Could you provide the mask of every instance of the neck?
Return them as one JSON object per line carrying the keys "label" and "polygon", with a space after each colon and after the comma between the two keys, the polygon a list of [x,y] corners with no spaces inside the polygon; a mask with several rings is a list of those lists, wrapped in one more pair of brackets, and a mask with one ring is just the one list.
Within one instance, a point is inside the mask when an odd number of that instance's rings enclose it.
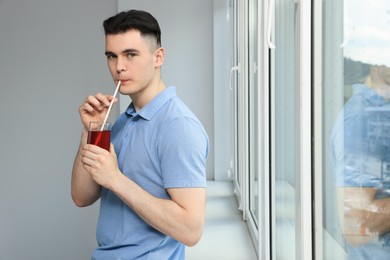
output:
{"label": "neck", "polygon": [[377,92],[378,95],[386,99],[386,100],[390,100],[390,86],[384,81],[380,79],[378,80],[377,78],[375,81],[373,77],[368,77],[368,78],[366,81],[366,85],[368,86]]}
{"label": "neck", "polygon": [[149,84],[149,85],[140,91],[136,93],[130,95],[130,97],[133,103],[134,107],[137,112],[144,106],[154,99],[158,94],[166,88],[164,82],[160,79],[162,78],[158,78],[154,80]]}
{"label": "neck", "polygon": [[367,80],[366,80],[365,84],[370,87],[376,89],[376,88],[380,88],[387,85],[385,81],[381,79],[370,77],[372,76],[368,76]]}

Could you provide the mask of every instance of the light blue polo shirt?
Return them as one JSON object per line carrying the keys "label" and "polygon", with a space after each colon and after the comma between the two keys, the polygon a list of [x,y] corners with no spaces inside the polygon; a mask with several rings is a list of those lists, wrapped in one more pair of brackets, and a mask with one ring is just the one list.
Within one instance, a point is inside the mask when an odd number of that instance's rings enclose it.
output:
{"label": "light blue polo shirt", "polygon": [[[137,113],[132,103],[128,108],[117,120],[112,128],[111,141],[114,145],[118,160],[118,164],[121,172],[151,194],[159,198],[170,199],[167,188],[190,187],[206,187],[206,162],[209,146],[208,136],[201,123],[185,104],[177,97],[175,87],[168,87]],[[93,253],[92,259],[185,259],[185,246],[176,240],[159,232],[144,222],[139,216],[111,191],[102,188],[100,212],[97,227],[97,235],[98,247]]]}
{"label": "light blue polo shirt", "polygon": [[[377,189],[375,199],[390,198],[390,154],[390,103],[380,95],[373,89],[361,84],[355,84],[353,87],[353,95],[344,106],[337,119],[332,129],[330,146],[331,158],[333,165],[337,187],[368,187]],[[359,260],[373,259],[378,260],[386,260],[390,259],[390,232],[387,232],[368,242],[358,246],[353,246],[346,244],[348,255],[348,259]]]}

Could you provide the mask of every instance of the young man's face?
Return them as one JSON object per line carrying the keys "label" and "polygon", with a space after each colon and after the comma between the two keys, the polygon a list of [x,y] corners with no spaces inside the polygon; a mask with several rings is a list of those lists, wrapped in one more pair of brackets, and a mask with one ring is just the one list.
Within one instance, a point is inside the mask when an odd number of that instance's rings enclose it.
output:
{"label": "young man's face", "polygon": [[386,66],[381,66],[381,73],[380,77],[381,75],[383,82],[384,80],[384,84],[388,85],[390,88],[390,68]]}
{"label": "young man's face", "polygon": [[159,54],[159,49],[149,41],[149,38],[143,38],[138,30],[131,30],[124,33],[111,35],[106,35],[106,46],[105,53],[107,57],[108,66],[113,78],[116,83],[121,79],[121,86],[119,90],[120,93],[126,95],[133,95],[141,92],[150,85],[159,74],[156,74],[157,70],[162,64],[162,58]]}

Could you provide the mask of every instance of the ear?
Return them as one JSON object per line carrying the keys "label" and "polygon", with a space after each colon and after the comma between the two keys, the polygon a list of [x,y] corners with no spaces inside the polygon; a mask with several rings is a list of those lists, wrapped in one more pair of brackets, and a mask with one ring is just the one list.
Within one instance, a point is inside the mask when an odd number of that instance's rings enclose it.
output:
{"label": "ear", "polygon": [[163,47],[161,47],[157,49],[155,53],[155,65],[156,67],[160,67],[163,63],[164,62],[165,50]]}

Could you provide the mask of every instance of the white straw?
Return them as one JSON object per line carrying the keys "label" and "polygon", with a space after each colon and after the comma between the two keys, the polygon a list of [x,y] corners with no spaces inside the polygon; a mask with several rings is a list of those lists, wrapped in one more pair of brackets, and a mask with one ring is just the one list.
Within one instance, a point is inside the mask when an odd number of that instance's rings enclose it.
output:
{"label": "white straw", "polygon": [[113,99],[111,101],[108,109],[104,120],[101,128],[101,132],[102,130],[103,132],[104,126],[109,116],[110,111],[112,107],[114,101],[120,86],[121,81],[118,81],[115,91],[113,95]]}

